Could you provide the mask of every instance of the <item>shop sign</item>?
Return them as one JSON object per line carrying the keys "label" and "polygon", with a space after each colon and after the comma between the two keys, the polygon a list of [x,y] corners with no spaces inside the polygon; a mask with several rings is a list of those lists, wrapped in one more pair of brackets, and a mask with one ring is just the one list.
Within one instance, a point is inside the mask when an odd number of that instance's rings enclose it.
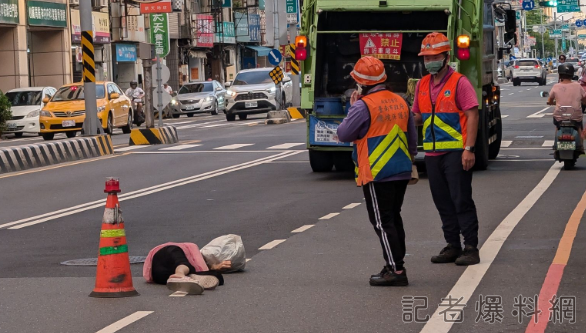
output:
{"label": "shop sign", "polygon": [[[92,12],[94,42],[94,44],[105,44],[110,43],[110,36],[109,17],[108,13],[96,12]],[[71,9],[71,15],[72,41],[74,43],[81,43],[81,34],[80,17],[79,10]]]}
{"label": "shop sign", "polygon": [[212,15],[208,15],[196,14],[196,45],[194,46],[201,47],[209,47],[209,48],[213,47],[214,39],[214,19]]}
{"label": "shop sign", "polygon": [[145,19],[143,15],[139,16],[126,16],[126,21],[122,21],[125,25],[124,29],[125,29],[127,33],[127,37],[124,38],[124,40],[131,41],[142,42],[146,42],[146,37],[144,32],[145,30]]}
{"label": "shop sign", "polygon": [[136,45],[132,44],[116,44],[116,61],[119,62],[136,62],[137,60],[137,52]]}
{"label": "shop sign", "polygon": [[360,34],[359,39],[361,55],[366,56],[371,56],[380,59],[400,60],[402,44],[402,33],[368,33],[364,34]]}
{"label": "shop sign", "polygon": [[151,1],[139,1],[141,0],[135,2],[140,2],[140,10],[141,14],[154,13],[171,13],[172,11],[172,5],[171,0],[163,0],[155,2]]}
{"label": "shop sign", "polygon": [[19,22],[18,4],[18,0],[4,0],[0,5],[0,23],[14,24],[18,24]]}
{"label": "shop sign", "polygon": [[256,14],[248,14],[237,12],[234,13],[236,28],[236,40],[239,42],[260,42],[260,15]]}
{"label": "shop sign", "polygon": [[65,4],[39,1],[32,1],[28,0],[27,5],[28,24],[31,26],[37,26],[60,27],[64,28],[67,27],[66,10],[67,6]]}
{"label": "shop sign", "polygon": [[216,22],[216,31],[214,39],[214,43],[234,44],[236,43],[234,22]]}
{"label": "shop sign", "polygon": [[150,31],[151,43],[155,45],[155,52],[157,56],[162,58],[168,56],[170,49],[168,17],[168,14],[164,13],[162,14],[150,14]]}

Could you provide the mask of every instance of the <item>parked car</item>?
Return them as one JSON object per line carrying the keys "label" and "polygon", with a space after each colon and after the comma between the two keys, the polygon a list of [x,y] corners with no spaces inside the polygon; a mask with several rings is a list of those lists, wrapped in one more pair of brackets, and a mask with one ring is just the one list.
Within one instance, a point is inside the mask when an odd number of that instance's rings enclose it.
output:
{"label": "parked car", "polygon": [[180,88],[177,95],[171,100],[171,113],[173,118],[177,118],[184,114],[191,118],[196,113],[209,112],[213,115],[217,115],[220,110],[226,110],[226,91],[219,82],[214,80],[215,81],[195,82],[191,82],[184,85]]}
{"label": "parked car", "polygon": [[11,104],[12,119],[6,122],[7,130],[4,132],[7,134],[12,133],[17,137],[22,137],[24,133],[34,134],[38,135],[40,131],[39,120],[40,112],[44,105],[43,100],[46,97],[50,97],[56,92],[56,88],[50,87],[31,87],[14,89],[7,92],[6,96],[9,100]]}
{"label": "parked car", "polygon": [[[83,83],[75,83],[62,86],[50,99],[47,97],[42,101],[46,104],[40,114],[40,132],[45,140],[53,140],[55,133],[66,133],[67,137],[75,137],[76,133],[81,130],[85,117],[86,111],[85,111],[84,88]],[[114,82],[96,82],[96,90],[98,121],[104,129],[106,133],[111,134],[115,128],[121,128],[124,133],[130,133],[132,128],[133,113],[131,101]]]}
{"label": "parked car", "polygon": [[535,82],[541,85],[545,85],[547,82],[547,71],[545,67],[541,65],[540,60],[533,58],[526,58],[524,59],[516,59],[514,62],[514,66],[512,70],[512,77],[513,85],[517,86],[521,84],[521,82]]}
{"label": "parked car", "polygon": [[225,111],[227,121],[234,121],[237,114],[240,120],[247,119],[248,114],[256,114],[263,113],[285,107],[291,104],[292,98],[292,83],[291,79],[288,75],[284,74],[281,92],[279,97],[277,87],[272,80],[268,73],[274,68],[259,68],[240,71],[233,82],[227,82],[225,86],[230,88],[227,91],[227,107]]}

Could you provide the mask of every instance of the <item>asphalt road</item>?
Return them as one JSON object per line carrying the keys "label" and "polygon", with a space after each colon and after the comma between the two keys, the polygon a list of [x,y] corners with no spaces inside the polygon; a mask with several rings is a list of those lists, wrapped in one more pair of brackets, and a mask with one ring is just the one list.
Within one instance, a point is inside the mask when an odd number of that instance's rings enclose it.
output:
{"label": "asphalt road", "polygon": [[[128,135],[115,134],[116,156],[0,176],[0,332],[431,332],[585,332],[584,259],[586,252],[584,228],[578,228],[586,203],[581,201],[586,189],[586,159],[579,160],[576,171],[564,171],[550,156],[553,126],[540,91],[551,87],[501,85],[504,132],[502,154],[486,170],[474,174],[474,194],[480,219],[481,264],[469,268],[431,264],[429,258],[444,246],[438,213],[433,205],[426,176],[408,189],[403,211],[407,236],[406,264],[411,285],[400,288],[377,288],[368,286],[368,276],[379,271],[383,264],[380,246],[368,221],[361,190],[354,185],[351,175],[340,173],[312,174],[305,148],[306,126],[303,120],[283,125],[264,125],[262,116],[228,124],[222,116],[202,116],[169,120],[179,128],[179,145],[127,148]],[[95,277],[95,267],[60,265],[66,260],[96,257],[105,195],[102,190],[106,176],[120,177],[121,202],[131,256],[144,256],[154,246],[169,241],[198,243],[201,247],[217,236],[230,233],[242,235],[249,261],[245,273],[225,275],[226,284],[201,296],[172,297],[166,287],[146,284],[141,276],[142,264],[132,265],[135,286],[141,296],[123,299],[89,299]],[[563,296],[566,311],[573,301],[575,314],[565,311],[564,322],[529,328],[532,297],[539,294],[545,316],[539,317],[538,326],[548,322],[550,293]],[[463,323],[445,323],[440,304],[449,295],[462,301],[445,314],[456,313]],[[39,138],[2,140],[2,145],[24,144]],[[407,303],[412,295],[419,308],[410,318]],[[515,312],[515,298],[521,296],[521,312]],[[278,245],[266,250],[258,249],[268,243]]]}

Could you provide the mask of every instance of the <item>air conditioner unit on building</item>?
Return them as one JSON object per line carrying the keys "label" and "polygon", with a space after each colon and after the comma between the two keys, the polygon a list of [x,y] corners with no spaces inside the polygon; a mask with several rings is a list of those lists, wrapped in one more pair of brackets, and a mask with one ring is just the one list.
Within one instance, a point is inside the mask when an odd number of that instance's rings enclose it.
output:
{"label": "air conditioner unit on building", "polygon": [[91,0],[92,2],[92,7],[95,8],[107,7],[108,5],[108,0]]}
{"label": "air conditioner unit on building", "polygon": [[79,0],[70,0],[70,5],[79,5]]}
{"label": "air conditioner unit on building", "polygon": [[224,50],[224,61],[226,66],[232,66],[234,65],[233,52],[232,52],[229,50]]}

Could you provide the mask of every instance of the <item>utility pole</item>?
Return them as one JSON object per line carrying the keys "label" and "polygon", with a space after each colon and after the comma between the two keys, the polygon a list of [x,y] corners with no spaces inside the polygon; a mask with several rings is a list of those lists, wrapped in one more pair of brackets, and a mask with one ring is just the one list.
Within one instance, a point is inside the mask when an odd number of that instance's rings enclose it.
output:
{"label": "utility pole", "polygon": [[152,83],[152,59],[143,59],[142,62],[143,63],[145,95],[144,107],[145,121],[145,128],[154,128],[154,116],[152,104],[153,104]]}
{"label": "utility pole", "polygon": [[[293,90],[292,102],[293,106],[299,106],[301,105],[300,86],[300,79],[301,73],[297,74],[299,75],[293,75],[291,76],[292,80],[292,92]],[[290,24],[289,29],[290,40],[290,44],[294,44],[295,42],[295,38],[297,35],[297,29],[296,24]]]}
{"label": "utility pole", "polygon": [[545,28],[543,25],[543,19],[544,13],[543,8],[540,13],[541,20],[541,24],[540,28],[542,43],[542,49],[541,58],[545,58],[544,43],[544,32]]}
{"label": "utility pole", "polygon": [[[555,43],[555,59],[558,59],[558,38],[556,34]],[[557,30],[557,12],[554,12],[554,31]]]}
{"label": "utility pole", "polygon": [[84,99],[86,115],[83,126],[84,136],[92,136],[98,134],[98,126],[100,129],[100,133],[102,133],[102,126],[98,124],[97,113],[95,75],[94,49],[93,40],[92,9],[91,0],[80,0],[80,17],[82,41],[83,64]]}
{"label": "utility pole", "polygon": [[161,69],[162,69],[161,63],[161,59],[158,55],[157,57],[156,70],[157,80],[156,78],[157,86],[157,104],[158,102],[157,108],[159,117],[159,120],[158,125],[160,129],[163,125],[162,114],[163,114],[162,93],[163,93],[162,88],[163,84],[162,83]]}

